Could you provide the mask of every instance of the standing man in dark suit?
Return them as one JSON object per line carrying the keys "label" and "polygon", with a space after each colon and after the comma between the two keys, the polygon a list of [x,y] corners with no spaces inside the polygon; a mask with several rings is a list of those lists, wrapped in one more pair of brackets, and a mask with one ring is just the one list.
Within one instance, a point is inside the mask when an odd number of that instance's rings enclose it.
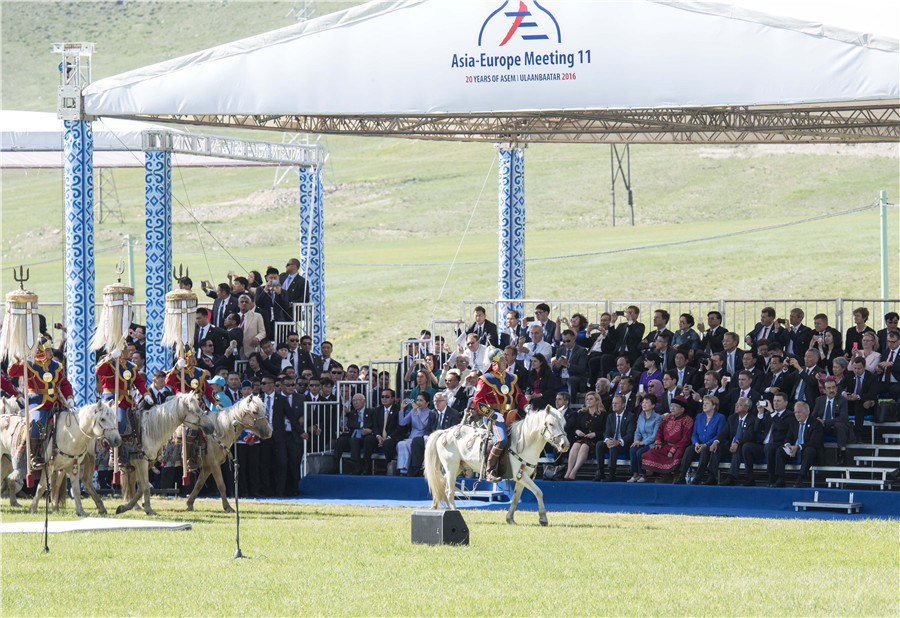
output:
{"label": "standing man in dark suit", "polygon": [[786,335],[787,343],[785,349],[786,354],[800,358],[809,347],[813,336],[813,330],[801,322],[805,316],[804,311],[798,307],[791,310],[789,317],[789,326],[786,327]]}
{"label": "standing man in dark suit", "polygon": [[839,449],[837,459],[838,466],[846,463],[846,448],[851,431],[847,401],[838,392],[838,386],[833,378],[826,378],[824,385],[825,394],[817,398],[813,414],[813,418],[817,419],[822,425],[824,435],[836,436]]}
{"label": "standing man in dark suit", "polygon": [[842,395],[848,402],[848,413],[854,415],[854,424],[855,436],[858,438],[862,436],[865,416],[870,413],[877,404],[878,396],[879,382],[876,375],[866,370],[866,360],[861,357],[855,357],[852,362],[852,372],[847,372],[841,385]]}
{"label": "standing man in dark suit", "polygon": [[[258,459],[255,463],[258,470],[258,480],[257,491],[264,496],[276,495],[276,489],[273,485],[274,480],[273,473],[275,469],[275,449],[273,440],[262,440],[254,447],[258,453]],[[274,408],[276,399],[275,386],[275,378],[266,376],[260,381],[261,387],[260,397],[263,401],[266,417],[271,425],[274,420]]]}
{"label": "standing man in dark suit", "polygon": [[303,398],[295,393],[295,382],[293,378],[284,378],[282,382],[282,394],[276,396],[273,407],[272,422],[273,431],[272,436],[274,455],[274,468],[273,472],[274,490],[277,496],[293,497],[299,494],[298,488],[302,448],[301,436],[304,425],[302,416]]}
{"label": "standing man in dark suit", "polygon": [[484,307],[480,306],[476,306],[473,312],[474,321],[465,332],[466,335],[474,333],[477,337],[481,345],[497,347],[499,344],[499,338],[496,324],[486,319],[486,311]]}
{"label": "standing man in dark suit", "polygon": [[887,339],[887,348],[882,352],[881,359],[876,370],[876,375],[879,379],[878,391],[880,395],[888,394],[894,400],[900,400],[900,332],[896,331],[888,332]]}
{"label": "standing man in dark suit", "polygon": [[227,332],[222,328],[215,326],[210,323],[210,312],[205,308],[200,307],[196,312],[195,341],[199,342],[205,339],[210,339],[213,343],[214,351],[216,355],[224,355],[229,343]]}
{"label": "standing man in dark suit", "polygon": [[652,323],[653,327],[643,339],[639,346],[642,351],[652,349],[653,345],[661,334],[668,334],[670,342],[673,334],[667,327],[670,317],[669,312],[659,309],[654,312]]}
{"label": "standing man in dark suit", "polygon": [[[814,419],[810,418],[809,407],[805,402],[796,402],[794,408],[795,420],[791,425],[782,448],[777,448],[776,477],[775,487],[784,487],[784,473],[786,461],[795,459],[799,453],[801,460],[801,466],[798,478],[793,487],[800,488],[805,484],[810,467],[815,464],[824,452],[823,435],[823,426]],[[789,455],[784,449],[789,449]]]}
{"label": "standing man in dark suit", "polygon": [[517,348],[528,341],[528,335],[525,326],[521,324],[519,312],[515,310],[511,310],[506,313],[505,320],[505,326],[500,335],[499,342],[499,346],[503,349],[511,345]]}
{"label": "standing man in dark suit", "polygon": [[718,311],[710,311],[707,315],[708,331],[704,326],[702,320],[698,322],[698,330],[702,336],[701,345],[701,349],[708,355],[723,351],[723,337],[729,331],[725,328],[721,326],[722,320],[722,314]]}
{"label": "standing man in dark suit", "polygon": [[279,279],[282,291],[283,299],[287,307],[291,307],[293,303],[302,303],[309,302],[309,289],[307,281],[299,274],[300,264],[299,260],[295,258],[291,258],[287,262],[285,267],[286,271],[280,275]]}
{"label": "standing man in dark suit", "polygon": [[292,313],[282,291],[278,270],[271,266],[266,269],[265,284],[257,287],[255,297],[256,312],[262,314],[268,339],[275,341],[275,322],[292,322]]}
{"label": "standing man in dark suit", "polygon": [[887,348],[887,335],[889,331],[898,331],[898,323],[900,323],[900,315],[896,312],[888,312],[884,317],[885,328],[882,329],[877,332],[878,348],[879,350],[883,350]]}
{"label": "standing man in dark suit", "polygon": [[788,394],[779,392],[774,395],[772,402],[762,400],[757,407],[758,412],[754,430],[763,437],[760,443],[745,443],[741,451],[748,470],[752,470],[754,465],[761,462],[765,457],[767,466],[768,483],[770,487],[784,486],[783,479],[778,479],[777,458],[777,452],[782,449],[792,428],[797,422],[793,414],[787,410]]}
{"label": "standing man in dark suit", "polygon": [[555,348],[556,344],[555,338],[556,332],[556,323],[550,319],[550,308],[548,304],[544,303],[540,303],[535,306],[534,313],[536,322],[542,327],[543,333],[543,340]]}
{"label": "standing man in dark suit", "polygon": [[[210,321],[213,325],[219,328],[225,329],[225,318],[229,315],[237,313],[239,310],[237,298],[231,294],[231,287],[226,283],[221,283],[217,286],[215,294],[210,289],[206,294],[215,298]],[[204,287],[208,282],[204,282]]]}
{"label": "standing man in dark suit", "polygon": [[395,393],[392,389],[386,388],[381,391],[380,400],[380,405],[375,409],[374,422],[378,447],[383,448],[389,476],[396,475],[397,451],[397,444],[409,435],[409,426],[399,425],[400,403],[395,401]]}
{"label": "standing man in dark suit", "polygon": [[585,392],[588,373],[587,353],[584,347],[576,345],[576,333],[569,328],[562,332],[562,344],[557,351],[557,355],[551,362],[551,369],[559,375],[563,383],[568,385],[568,389],[573,400],[581,392]]}
{"label": "standing man in dark suit", "polygon": [[[631,364],[638,358],[640,342],[644,334],[645,328],[644,324],[637,322],[639,316],[640,310],[636,305],[630,305],[624,312],[625,322],[616,326],[616,354],[620,356],[626,356]],[[620,313],[616,312],[616,316],[613,320],[615,323]]]}
{"label": "standing man in dark suit", "polygon": [[750,346],[752,350],[756,351],[757,347],[757,342],[764,339],[769,342],[775,342],[780,343],[783,349],[786,343],[786,335],[785,330],[780,323],[776,321],[776,312],[774,307],[766,307],[761,310],[760,320],[751,332],[746,335],[745,340],[746,344]]}
{"label": "standing man in dark suit", "polygon": [[[607,416],[603,439],[597,442],[595,449],[597,460],[597,472],[593,480],[612,482],[616,481],[616,473],[619,455],[629,453],[629,449],[634,440],[634,435],[636,428],[636,416],[627,410],[624,395],[618,394],[613,397],[612,404],[612,413]],[[607,454],[609,458],[609,474],[604,476],[604,464]]]}

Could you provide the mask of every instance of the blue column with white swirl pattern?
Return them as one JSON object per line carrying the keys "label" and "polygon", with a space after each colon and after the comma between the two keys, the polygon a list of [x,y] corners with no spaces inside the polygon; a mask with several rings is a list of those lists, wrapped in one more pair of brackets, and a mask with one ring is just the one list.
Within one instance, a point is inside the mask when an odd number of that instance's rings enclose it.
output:
{"label": "blue column with white swirl pattern", "polygon": [[67,341],[66,349],[67,377],[73,388],[73,397],[78,407],[96,401],[94,363],[94,354],[89,345],[95,325],[94,286],[95,275],[93,206],[93,140],[91,123],[83,121],[65,121],[64,160],[65,258],[66,267],[65,282]]}
{"label": "blue column with white swirl pattern", "polygon": [[[499,238],[498,271],[498,298],[520,299],[524,298],[524,255],[525,221],[524,166],[524,150],[518,149],[499,149],[499,213],[498,230]],[[521,312],[521,305],[513,305],[504,309],[515,308]]]}
{"label": "blue column with white swirl pattern", "polygon": [[170,152],[146,151],[145,156],[145,212],[146,224],[145,241],[146,287],[146,367],[149,376],[156,370],[166,371],[171,368],[172,360],[171,353],[161,345],[165,315],[165,295],[170,290],[172,269],[171,156]]}
{"label": "blue column with white swirl pattern", "polygon": [[324,278],[324,238],[323,169],[303,167],[299,171],[300,197],[299,201],[300,231],[300,274],[306,278],[310,292],[310,301],[313,305],[313,320],[311,336],[313,340],[313,351],[320,354],[320,347],[326,336]]}

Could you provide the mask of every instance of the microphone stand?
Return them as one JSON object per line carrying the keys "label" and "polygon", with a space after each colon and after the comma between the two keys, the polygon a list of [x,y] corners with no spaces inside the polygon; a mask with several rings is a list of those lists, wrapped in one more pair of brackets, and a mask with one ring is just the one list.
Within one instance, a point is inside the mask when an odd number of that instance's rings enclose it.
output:
{"label": "microphone stand", "polygon": [[251,558],[242,553],[240,546],[240,525],[239,502],[239,466],[237,446],[239,436],[237,430],[239,425],[239,421],[231,421],[235,432],[233,444],[234,454],[233,460],[234,474],[234,492],[236,520],[236,550],[232,559],[247,558]]}

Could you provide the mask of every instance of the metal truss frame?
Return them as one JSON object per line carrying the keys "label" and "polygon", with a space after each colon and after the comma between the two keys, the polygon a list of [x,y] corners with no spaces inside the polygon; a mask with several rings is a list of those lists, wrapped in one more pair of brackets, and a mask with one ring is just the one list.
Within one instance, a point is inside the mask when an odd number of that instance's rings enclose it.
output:
{"label": "metal truss frame", "polygon": [[811,143],[900,142],[900,99],[840,104],[814,104],[783,106],[737,106],[655,109],[588,110],[558,110],[462,114],[362,115],[270,115],[266,116],[233,114],[128,115],[123,117],[160,122],[309,133],[399,137],[441,140],[507,142],[515,144],[548,142],[565,143]]}
{"label": "metal truss frame", "polygon": [[323,148],[316,144],[295,144],[243,139],[192,133],[173,132],[164,130],[147,130],[142,133],[142,145],[144,151],[162,151],[249,161],[264,162],[303,167],[320,167],[325,163],[326,154]]}

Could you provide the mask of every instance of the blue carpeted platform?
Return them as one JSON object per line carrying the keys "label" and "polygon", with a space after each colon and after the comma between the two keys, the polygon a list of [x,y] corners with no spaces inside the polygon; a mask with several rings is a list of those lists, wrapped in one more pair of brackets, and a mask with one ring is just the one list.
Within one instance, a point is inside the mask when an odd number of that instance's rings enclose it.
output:
{"label": "blue carpeted platform", "polygon": [[[655,513],[776,518],[808,518],[821,519],[900,518],[900,492],[854,490],[854,500],[863,504],[860,515],[829,511],[795,511],[792,503],[797,500],[813,500],[814,490],[785,488],[697,486],[678,486],[666,484],[593,483],[589,481],[557,482],[539,482],[548,511],[573,511]],[[402,477],[310,475],[300,482],[300,500],[304,502],[417,507],[430,506],[431,498],[424,479]],[[818,489],[820,501],[847,502],[850,491],[846,490]],[[509,503],[457,500],[457,506],[507,509]],[[537,510],[535,498],[526,490],[519,506],[520,510]]]}

